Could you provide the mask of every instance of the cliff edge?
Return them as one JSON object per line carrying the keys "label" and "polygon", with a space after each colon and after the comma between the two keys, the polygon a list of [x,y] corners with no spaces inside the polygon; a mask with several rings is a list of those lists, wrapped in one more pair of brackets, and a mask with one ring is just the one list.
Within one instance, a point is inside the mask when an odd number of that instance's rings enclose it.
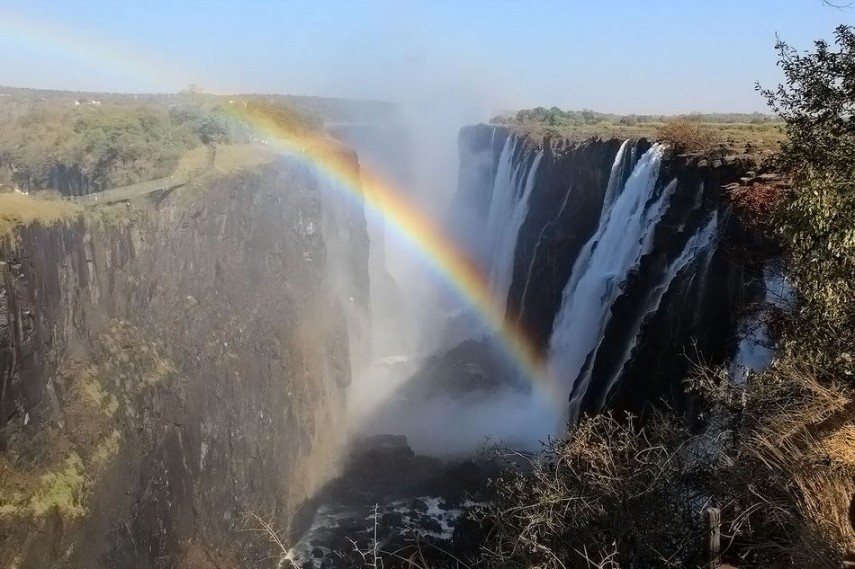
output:
{"label": "cliff edge", "polygon": [[[27,224],[2,239],[0,292],[0,565],[20,569],[51,567],[231,567],[258,554],[246,515],[270,516],[284,528],[300,503],[324,482],[344,433],[343,392],[350,380],[352,339],[347,313],[368,308],[367,235],[362,207],[333,211],[315,172],[296,157],[285,156],[245,169],[203,178],[182,187],[87,210],[72,220],[51,225]],[[349,259],[333,281],[331,264],[336,257]]]}

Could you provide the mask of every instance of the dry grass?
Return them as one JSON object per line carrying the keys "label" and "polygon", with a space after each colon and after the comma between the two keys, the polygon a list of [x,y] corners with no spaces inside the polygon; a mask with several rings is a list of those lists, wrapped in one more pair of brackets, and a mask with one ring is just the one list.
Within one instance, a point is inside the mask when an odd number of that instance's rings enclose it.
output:
{"label": "dry grass", "polygon": [[855,423],[850,423],[833,432],[818,444],[818,450],[832,462],[832,464],[847,468],[855,469]]}
{"label": "dry grass", "polygon": [[227,173],[240,169],[259,165],[271,162],[276,156],[275,150],[268,145],[258,144],[232,144],[228,145],[216,145],[213,150],[210,146],[198,147],[186,153],[182,158],[173,175],[178,177],[191,176],[213,170],[220,173]]}
{"label": "dry grass", "polygon": [[681,567],[697,559],[702,531],[700,520],[702,505],[686,483],[690,468],[687,440],[682,431],[661,416],[641,430],[631,417],[621,420],[605,415],[584,420],[563,439],[550,445],[544,455],[532,459],[524,472],[506,474],[496,484],[498,499],[486,512],[482,521],[493,528],[485,549],[485,564],[490,567],[611,568],[640,566]]}
{"label": "dry grass", "polygon": [[0,194],[0,237],[11,235],[17,227],[37,223],[48,226],[71,220],[82,212],[81,207],[69,201],[63,200],[29,196],[15,192]]}
{"label": "dry grass", "polygon": [[749,376],[746,385],[729,385],[726,370],[701,367],[691,384],[704,401],[707,428],[697,436],[660,415],[643,427],[607,416],[585,420],[561,440],[550,445],[544,455],[531,460],[527,470],[504,475],[497,483],[498,501],[487,510],[483,520],[493,528],[486,546],[485,563],[490,567],[609,568],[643,566],[668,567],[697,567],[703,558],[701,514],[706,506],[717,506],[721,511],[724,560],[740,567],[790,567],[837,568],[846,554],[855,552],[855,535],[849,517],[850,502],[855,494],[855,400],[848,386],[821,382],[814,367],[782,359],[762,373]]}
{"label": "dry grass", "polygon": [[855,421],[852,392],[846,386],[819,382],[817,369],[783,359],[763,373],[751,376],[746,386],[729,386],[722,384],[720,375],[703,369],[695,384],[724,415],[728,432],[735,433],[725,449],[732,460],[721,470],[714,473],[713,492],[723,503],[723,516],[727,523],[727,532],[737,545],[733,548],[748,566],[788,566],[837,567],[845,554],[855,551],[855,537],[848,512],[855,490]]}
{"label": "dry grass", "polygon": [[[781,123],[716,123],[694,122],[700,127],[706,129],[714,135],[716,141],[730,153],[737,154],[768,155],[778,151],[781,143],[786,139]],[[512,125],[513,129],[527,133],[536,138],[549,134],[577,141],[593,138],[613,138],[630,139],[645,138],[652,140],[660,139],[659,132],[667,124],[663,122],[649,122],[632,125],[625,125],[614,122],[603,122],[597,124],[587,125],[551,127],[540,125]]]}
{"label": "dry grass", "polygon": [[719,133],[705,124],[682,119],[675,119],[664,123],[657,129],[656,136],[658,140],[669,142],[680,152],[705,152],[710,150],[720,143]]}

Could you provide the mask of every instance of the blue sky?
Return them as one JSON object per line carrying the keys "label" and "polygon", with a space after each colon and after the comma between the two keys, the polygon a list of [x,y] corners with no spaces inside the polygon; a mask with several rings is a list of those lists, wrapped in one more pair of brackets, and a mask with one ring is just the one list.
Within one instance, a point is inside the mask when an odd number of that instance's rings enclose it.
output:
{"label": "blue sky", "polygon": [[825,7],[820,0],[467,0],[304,0],[186,0],[0,0],[0,85],[119,91],[175,91],[192,82],[214,92],[271,92],[426,102],[436,98],[458,99],[492,109],[542,105],[625,113],[660,113],[764,110],[763,102],[753,89],[755,81],[774,85],[779,79],[773,47],[776,33],[795,46],[807,49],[815,38],[828,37],[836,24],[855,23],[855,10]]}

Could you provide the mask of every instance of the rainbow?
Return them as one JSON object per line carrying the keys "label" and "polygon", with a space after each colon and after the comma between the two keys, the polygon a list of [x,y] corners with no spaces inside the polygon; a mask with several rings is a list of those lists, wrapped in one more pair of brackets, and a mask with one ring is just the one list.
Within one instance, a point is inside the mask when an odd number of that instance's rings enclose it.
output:
{"label": "rainbow", "polygon": [[[359,169],[331,140],[315,133],[295,130],[279,123],[271,113],[261,105],[228,104],[229,113],[247,125],[270,145],[310,165],[337,183],[331,185],[344,193],[346,198],[361,201],[374,213],[382,217],[386,227],[405,239],[464,301],[473,307],[481,320],[497,333],[498,343],[515,364],[524,378],[535,386],[548,401],[559,407],[567,396],[560,395],[558,383],[552,380],[540,353],[521,328],[508,319],[492,295],[489,283],[483,272],[426,216],[391,185],[374,174]],[[11,38],[42,49],[54,48],[64,56],[71,55],[126,73],[130,70],[159,88],[174,90],[182,81],[159,64],[154,64],[135,53],[98,43],[90,38],[77,35],[41,22],[37,26],[6,12],[0,15],[0,31],[5,39]]]}
{"label": "rainbow", "polygon": [[96,65],[118,78],[121,77],[139,88],[162,92],[174,92],[186,86],[189,82],[185,73],[168,61],[155,61],[151,57],[120,45],[106,44],[90,36],[73,32],[64,27],[52,24],[45,18],[39,17],[38,21],[32,21],[6,10],[0,9],[0,43],[13,43],[26,49],[45,54],[56,54],[63,58]]}
{"label": "rainbow", "polygon": [[383,218],[386,227],[402,237],[421,254],[425,260],[478,315],[490,328],[496,330],[501,345],[527,379],[552,399],[558,403],[556,384],[548,379],[547,369],[539,351],[520,328],[507,318],[491,293],[490,283],[478,266],[453,243],[438,226],[404,197],[402,193],[373,173],[363,175],[337,144],[314,133],[297,131],[282,125],[261,105],[245,105],[237,102],[229,106],[231,115],[246,124],[270,145],[297,158],[314,167],[336,182],[333,186],[349,193],[346,197],[364,201],[365,205]]}

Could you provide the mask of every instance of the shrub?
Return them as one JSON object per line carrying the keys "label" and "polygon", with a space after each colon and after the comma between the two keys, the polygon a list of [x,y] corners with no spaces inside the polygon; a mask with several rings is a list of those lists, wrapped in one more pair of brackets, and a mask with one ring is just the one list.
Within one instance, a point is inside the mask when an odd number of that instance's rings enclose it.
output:
{"label": "shrub", "polygon": [[725,373],[714,374],[703,368],[698,368],[699,376],[692,380],[693,389],[701,394],[719,432],[730,435],[719,439],[722,451],[728,458],[718,464],[706,481],[706,491],[722,505],[723,534],[731,537],[730,554],[739,559],[741,567],[797,567],[836,568],[845,553],[855,548],[855,535],[847,517],[849,501],[855,488],[855,447],[850,446],[852,429],[845,419],[853,402],[852,393],[841,385],[818,382],[815,368],[783,358],[763,373],[751,375],[745,385],[728,384]]}
{"label": "shrub", "polygon": [[72,453],[66,460],[62,470],[45,474],[41,479],[41,487],[30,502],[30,509],[33,515],[40,517],[55,509],[63,518],[70,519],[81,517],[86,513],[82,502],[84,493],[85,481],[82,461],[76,453]]}
{"label": "shrub", "polygon": [[15,192],[0,194],[0,237],[11,234],[18,226],[27,225],[33,223],[39,223],[48,226],[72,220],[82,212],[82,208],[67,201],[56,199],[44,199],[40,197],[33,197]]}
{"label": "shrub", "polygon": [[682,118],[665,121],[659,128],[656,135],[657,139],[666,142],[671,143],[678,152],[704,152],[712,149],[718,142],[718,137],[712,129],[697,121]]}
{"label": "shrub", "polygon": [[728,191],[725,196],[745,225],[753,229],[758,229],[771,236],[773,232],[772,224],[774,215],[780,205],[783,195],[783,190],[770,184],[754,184],[750,186],[742,186]]}
{"label": "shrub", "polygon": [[495,482],[498,498],[484,513],[482,522],[493,528],[485,548],[485,564],[494,567],[632,567],[637,566],[682,567],[698,554],[701,529],[700,512],[690,485],[692,455],[683,448],[685,433],[661,416],[642,430],[631,416],[621,422],[609,414],[586,419],[563,439],[551,443],[544,454],[530,461],[530,472],[509,473]]}

